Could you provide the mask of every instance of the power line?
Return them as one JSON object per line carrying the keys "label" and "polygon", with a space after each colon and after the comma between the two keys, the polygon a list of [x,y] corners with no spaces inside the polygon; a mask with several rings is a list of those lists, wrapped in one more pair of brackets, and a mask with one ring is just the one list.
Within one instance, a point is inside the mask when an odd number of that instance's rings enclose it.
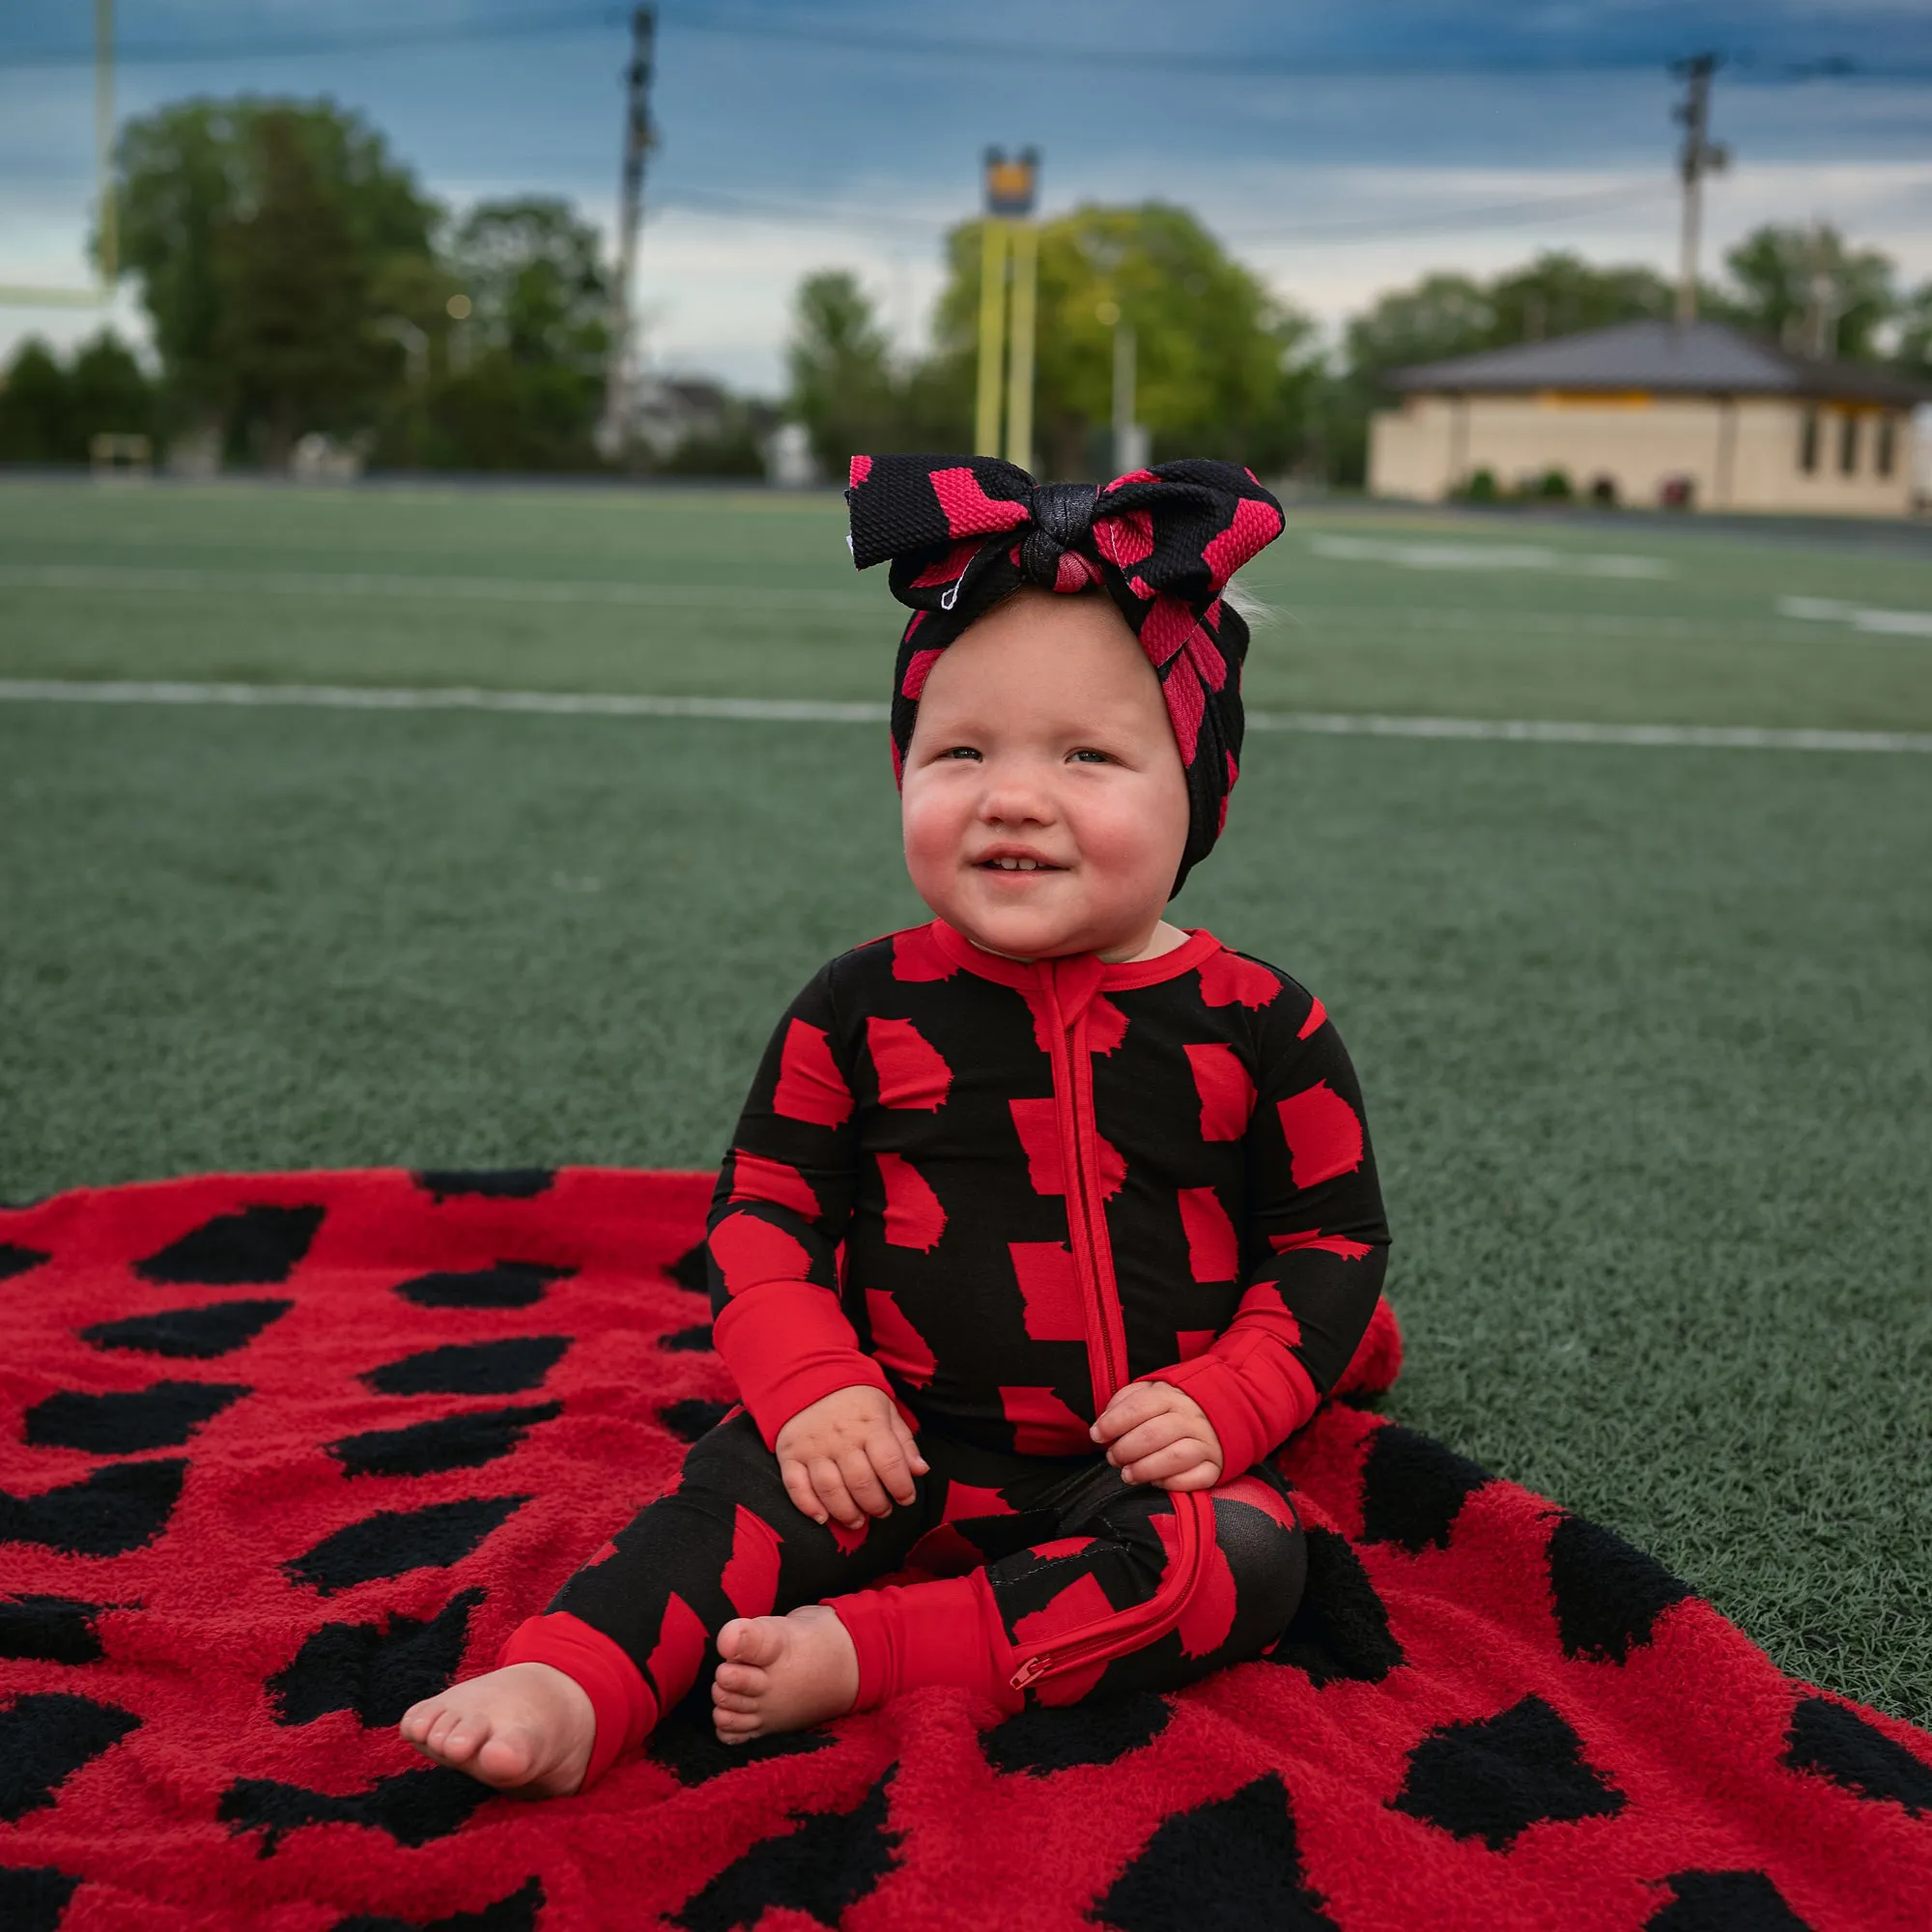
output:
{"label": "power line", "polygon": [[[1564,73],[1646,72],[1670,66],[1669,50],[1548,56],[1536,53],[1470,58],[1435,54],[1388,57],[1315,52],[1280,54],[1258,51],[1114,47],[1093,44],[1026,46],[1029,64],[1241,77],[1361,77],[1552,76]],[[368,29],[187,41],[133,40],[122,42],[117,57],[125,64],[156,65],[355,53],[525,37],[558,38],[616,28],[628,17],[622,7],[601,5],[497,14],[465,21],[388,25]],[[1010,42],[816,24],[758,15],[717,12],[669,15],[662,23],[668,31],[830,49],[849,55],[1010,64],[1016,51]],[[1735,80],[1764,84],[1801,84],[1819,81],[1932,81],[1932,62],[1868,63],[1838,52],[1783,62],[1763,60],[1745,50],[1728,57]],[[87,64],[92,49],[71,43],[17,46],[0,52],[0,69]]]}

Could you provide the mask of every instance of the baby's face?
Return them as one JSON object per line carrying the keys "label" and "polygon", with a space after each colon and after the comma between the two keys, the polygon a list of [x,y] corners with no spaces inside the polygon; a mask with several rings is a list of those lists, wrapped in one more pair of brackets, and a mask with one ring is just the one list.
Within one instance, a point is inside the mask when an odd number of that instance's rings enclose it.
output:
{"label": "baby's face", "polygon": [[924,686],[902,779],[904,850],[913,885],[929,906],[976,945],[1022,960],[1089,951],[1123,959],[1149,942],[1173,886],[1189,827],[1184,773],[1154,672],[1124,621],[1105,597],[1027,590],[971,626],[935,663]]}

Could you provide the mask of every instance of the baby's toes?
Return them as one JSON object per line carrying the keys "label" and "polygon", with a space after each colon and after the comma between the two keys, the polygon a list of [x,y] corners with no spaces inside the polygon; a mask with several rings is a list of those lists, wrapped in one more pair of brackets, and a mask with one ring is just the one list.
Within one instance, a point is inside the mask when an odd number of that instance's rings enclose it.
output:
{"label": "baby's toes", "polygon": [[714,1688],[749,1696],[764,1692],[769,1687],[769,1677],[764,1669],[744,1663],[726,1662],[719,1665],[714,1675]]}

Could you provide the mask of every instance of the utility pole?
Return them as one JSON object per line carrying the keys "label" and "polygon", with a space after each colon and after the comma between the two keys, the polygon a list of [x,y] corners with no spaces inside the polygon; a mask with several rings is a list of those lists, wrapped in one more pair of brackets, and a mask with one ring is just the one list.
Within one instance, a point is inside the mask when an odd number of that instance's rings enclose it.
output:
{"label": "utility pole", "polygon": [[643,4],[632,12],[632,53],[626,71],[626,107],[618,226],[618,261],[611,302],[605,412],[595,440],[602,454],[612,461],[621,455],[628,440],[633,401],[633,340],[635,330],[633,294],[646,155],[656,142],[649,113],[649,92],[653,74],[656,7]]}
{"label": "utility pole", "polygon": [[1711,86],[1719,59],[1708,52],[1674,64],[1672,70],[1686,84],[1685,98],[1673,110],[1673,117],[1685,129],[1678,164],[1683,192],[1679,276],[1674,318],[1681,326],[1696,321],[1697,270],[1701,225],[1702,180],[1707,173],[1721,172],[1729,161],[1728,150],[1708,140]]}

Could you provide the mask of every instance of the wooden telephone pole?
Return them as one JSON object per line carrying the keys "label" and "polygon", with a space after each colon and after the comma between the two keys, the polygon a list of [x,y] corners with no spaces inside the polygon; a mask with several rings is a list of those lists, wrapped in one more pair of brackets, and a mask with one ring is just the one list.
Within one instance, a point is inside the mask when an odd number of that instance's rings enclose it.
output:
{"label": "wooden telephone pole", "polygon": [[1683,189],[1679,275],[1674,318],[1681,325],[1696,320],[1698,257],[1701,234],[1702,185],[1704,174],[1719,172],[1729,163],[1728,150],[1708,140],[1711,86],[1719,60],[1708,53],[1675,64],[1672,71],[1686,81],[1686,97],[1673,110],[1673,116],[1686,129],[1679,155],[1679,172]]}
{"label": "wooden telephone pole", "polygon": [[632,53],[626,71],[625,135],[620,179],[617,268],[611,302],[605,412],[595,440],[602,454],[612,461],[622,455],[629,438],[634,393],[634,314],[633,296],[645,161],[656,136],[649,117],[649,92],[653,75],[656,7],[639,6],[632,13]]}

